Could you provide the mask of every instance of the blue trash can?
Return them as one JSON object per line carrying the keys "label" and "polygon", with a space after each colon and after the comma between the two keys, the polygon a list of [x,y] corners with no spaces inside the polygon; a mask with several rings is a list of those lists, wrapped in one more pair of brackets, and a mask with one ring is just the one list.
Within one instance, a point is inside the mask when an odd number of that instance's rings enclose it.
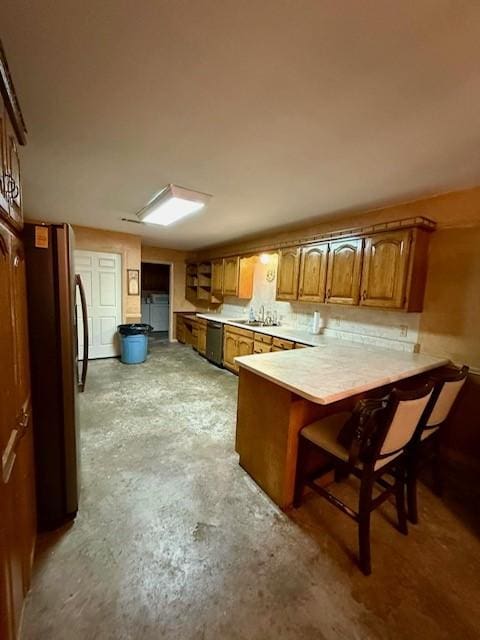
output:
{"label": "blue trash can", "polygon": [[147,324],[131,324],[129,325],[119,325],[118,329],[121,339],[121,362],[125,364],[138,364],[144,362],[147,356],[148,344],[148,335],[153,328]]}

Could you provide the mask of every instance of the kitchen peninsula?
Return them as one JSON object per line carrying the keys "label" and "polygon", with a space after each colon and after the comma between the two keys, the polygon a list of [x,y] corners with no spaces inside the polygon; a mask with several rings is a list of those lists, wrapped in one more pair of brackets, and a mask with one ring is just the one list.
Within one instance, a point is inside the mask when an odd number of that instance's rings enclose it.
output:
{"label": "kitchen peninsula", "polygon": [[382,393],[399,381],[409,379],[448,364],[448,360],[429,356],[355,344],[319,336],[322,345],[312,348],[238,357],[235,361],[240,368],[237,412],[236,449],[240,457],[239,463],[278,506],[287,510],[293,502],[298,433],[307,424],[329,414],[352,409],[358,400],[371,392]]}

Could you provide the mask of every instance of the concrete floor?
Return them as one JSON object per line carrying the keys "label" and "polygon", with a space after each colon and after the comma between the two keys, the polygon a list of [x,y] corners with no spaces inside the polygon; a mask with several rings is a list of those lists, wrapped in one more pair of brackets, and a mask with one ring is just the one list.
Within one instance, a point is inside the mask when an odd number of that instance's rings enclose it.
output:
{"label": "concrete floor", "polygon": [[[472,493],[464,492],[456,474],[443,503],[426,488],[421,488],[421,523],[404,538],[392,525],[393,505],[387,504],[373,516],[373,575],[366,579],[351,560],[356,551],[356,526],[319,497],[311,497],[301,509],[288,516],[277,509],[238,465],[234,441],[237,378],[211,365],[186,346],[157,344],[145,365],[126,366],[115,360],[91,362],[86,393],[80,398],[83,451],[83,489],[80,511],[74,525],[40,538],[32,590],[27,600],[23,640],[241,640],[425,639],[480,638],[480,548],[478,510],[474,512]],[[344,490],[355,496],[350,486]]]}

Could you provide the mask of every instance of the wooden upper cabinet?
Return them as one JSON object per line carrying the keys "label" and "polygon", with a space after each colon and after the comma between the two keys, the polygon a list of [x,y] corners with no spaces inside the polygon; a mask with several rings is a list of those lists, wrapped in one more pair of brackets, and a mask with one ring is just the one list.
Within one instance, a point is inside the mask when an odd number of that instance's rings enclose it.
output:
{"label": "wooden upper cabinet", "polygon": [[223,296],[235,296],[240,299],[251,299],[253,292],[253,282],[255,262],[255,257],[247,258],[236,256],[223,259]]}
{"label": "wooden upper cabinet", "polygon": [[409,253],[411,237],[411,231],[382,232],[365,238],[365,242],[360,305],[368,306],[399,309],[404,308],[406,301],[406,286],[408,271]]}
{"label": "wooden upper cabinet", "polygon": [[226,258],[223,261],[223,294],[227,296],[238,296],[240,258],[237,256],[234,257]]}
{"label": "wooden upper cabinet", "polygon": [[19,228],[23,228],[23,206],[21,180],[20,163],[15,133],[8,117],[5,120],[5,127],[6,133],[5,140],[7,169],[10,188],[9,195],[9,212],[12,222]]}
{"label": "wooden upper cabinet", "polygon": [[300,271],[298,300],[312,302],[324,302],[325,298],[328,248],[328,243],[324,243],[316,245],[304,247],[301,252]]}
{"label": "wooden upper cabinet", "polygon": [[219,296],[223,295],[224,266],[224,262],[222,258],[217,260],[213,260],[211,264],[211,278],[212,294],[215,296]]}
{"label": "wooden upper cabinet", "polygon": [[301,249],[298,247],[293,247],[280,250],[278,256],[277,283],[276,300],[297,300],[298,294],[298,287],[300,260]]}
{"label": "wooden upper cabinet", "polygon": [[362,249],[363,243],[362,239],[346,239],[330,243],[330,249],[328,257],[327,280],[326,302],[331,303],[350,305],[358,304],[359,298],[362,257]]}

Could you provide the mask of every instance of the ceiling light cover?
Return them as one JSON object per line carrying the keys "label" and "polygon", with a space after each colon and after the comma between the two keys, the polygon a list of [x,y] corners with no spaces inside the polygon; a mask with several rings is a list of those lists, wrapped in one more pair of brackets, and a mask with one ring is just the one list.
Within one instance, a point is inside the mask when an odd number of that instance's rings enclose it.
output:
{"label": "ceiling light cover", "polygon": [[146,206],[137,213],[138,218],[145,223],[167,226],[177,221],[202,209],[211,197],[211,195],[186,189],[172,184],[170,184],[152,198],[152,199]]}

